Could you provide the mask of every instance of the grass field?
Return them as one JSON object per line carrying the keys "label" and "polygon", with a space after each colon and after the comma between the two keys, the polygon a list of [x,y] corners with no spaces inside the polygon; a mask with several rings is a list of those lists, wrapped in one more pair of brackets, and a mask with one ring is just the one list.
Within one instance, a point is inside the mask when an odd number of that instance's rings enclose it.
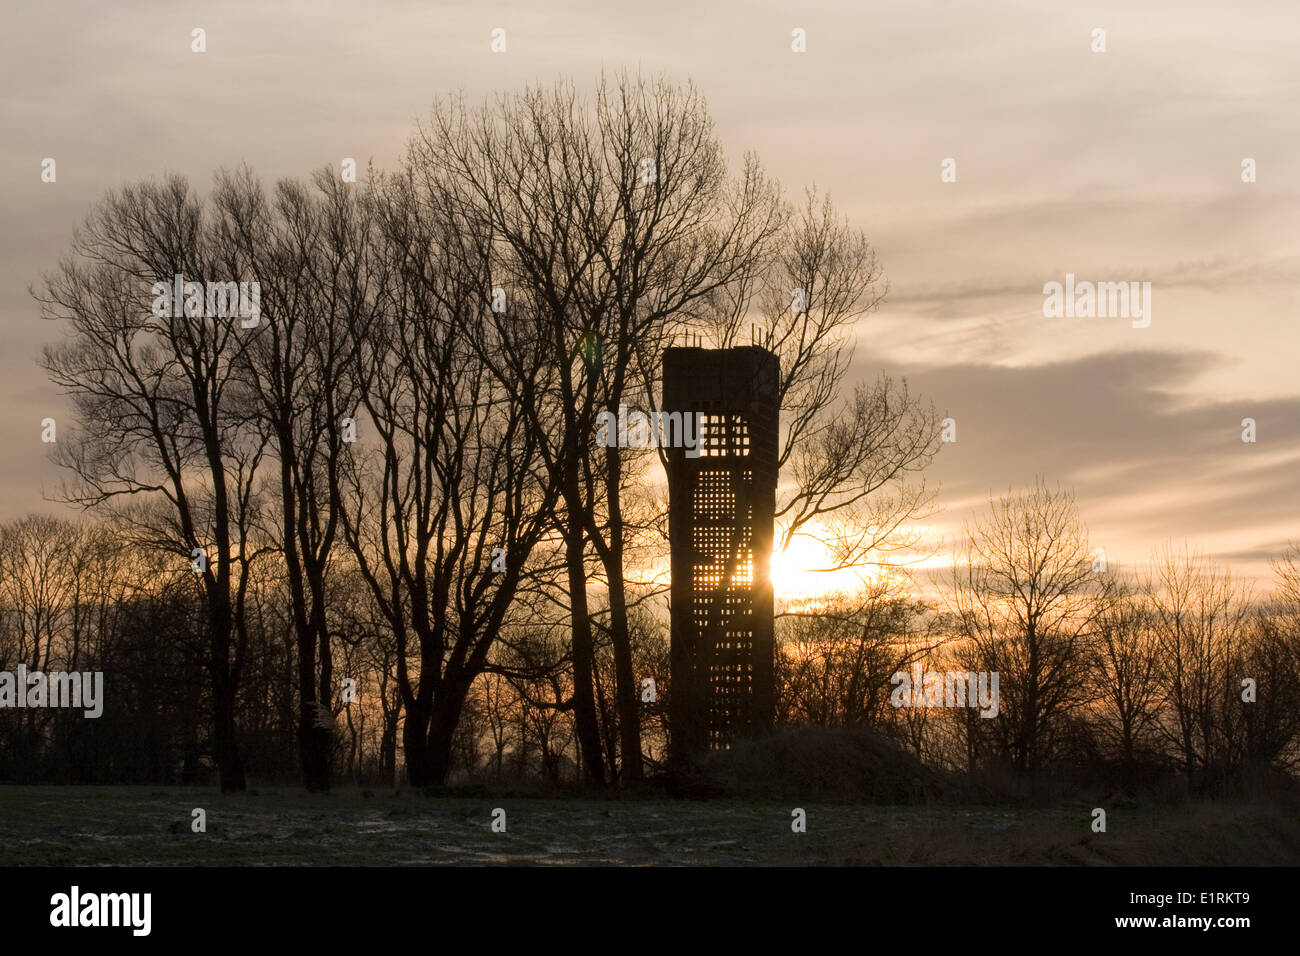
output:
{"label": "grass field", "polygon": [[[735,800],[691,801],[656,798],[596,799],[483,796],[430,796],[414,792],[340,790],[325,796],[282,787],[229,796],[203,789],[128,787],[0,787],[0,865],[584,865],[1300,865],[1300,820],[1275,809],[1249,805],[1213,803],[1108,809],[1107,833],[1091,832],[1091,807],[1040,810],[957,807],[929,808],[807,803],[807,833],[791,832],[791,804]],[[506,833],[494,833],[489,825],[494,807],[506,810]],[[207,833],[191,832],[192,809],[205,809]]]}

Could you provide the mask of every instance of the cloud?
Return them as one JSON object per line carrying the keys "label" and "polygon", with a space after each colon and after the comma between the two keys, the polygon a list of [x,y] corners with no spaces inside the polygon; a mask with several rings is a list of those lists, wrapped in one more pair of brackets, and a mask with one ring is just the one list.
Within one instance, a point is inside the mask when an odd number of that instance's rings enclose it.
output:
{"label": "cloud", "polygon": [[[1276,553],[1279,542],[1296,533],[1294,501],[1300,500],[1300,397],[1252,401],[1188,400],[1175,387],[1219,364],[1214,354],[1190,352],[1115,352],[1024,367],[969,363],[941,365],[908,372],[908,386],[934,401],[942,414],[956,419],[958,441],[943,448],[930,474],[942,483],[941,501],[948,507],[938,525],[950,535],[982,508],[987,498],[1029,485],[1038,476],[1076,491],[1081,514],[1098,541],[1128,562],[1140,561],[1162,540],[1188,538],[1212,551],[1225,535],[1237,541],[1230,553],[1256,556]],[[1243,444],[1241,420],[1254,418],[1258,441]],[[865,366],[879,356],[863,356]]]}

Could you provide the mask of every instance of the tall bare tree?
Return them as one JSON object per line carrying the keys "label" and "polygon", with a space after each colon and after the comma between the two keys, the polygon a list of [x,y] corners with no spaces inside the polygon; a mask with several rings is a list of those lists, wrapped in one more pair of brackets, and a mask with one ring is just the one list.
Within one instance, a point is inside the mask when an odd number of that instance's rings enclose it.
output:
{"label": "tall bare tree", "polygon": [[53,456],[74,475],[65,497],[88,508],[120,500],[148,500],[163,506],[123,508],[144,540],[194,564],[205,600],[217,759],[223,790],[244,790],[246,781],[235,728],[235,708],[248,638],[243,611],[252,564],[260,550],[250,542],[259,503],[254,493],[268,438],[249,418],[255,399],[239,372],[251,332],[237,314],[205,315],[206,308],[180,308],[179,296],[161,303],[154,284],[173,288],[176,281],[255,281],[256,276],[228,274],[220,229],[181,177],[142,183],[111,194],[91,213],[73,241],[73,255],[48,277],[37,295],[45,318],[60,320],[68,332],[64,343],[45,349],[43,363],[52,381],[73,397],[80,428],[62,433]]}
{"label": "tall bare tree", "polygon": [[257,401],[251,411],[267,436],[276,467],[267,506],[268,534],[278,543],[285,573],[297,658],[299,753],[308,790],[329,790],[333,672],[327,578],[340,525],[340,472],[356,431],[359,378],[354,372],[389,264],[377,250],[370,203],[361,198],[361,186],[349,186],[324,169],[314,177],[314,188],[286,179],[269,198],[247,169],[220,176],[213,200],[222,213],[218,223],[223,268],[229,273],[245,269],[261,277],[262,328],[242,355],[246,385]]}
{"label": "tall bare tree", "polygon": [[[499,98],[496,109],[471,110],[458,99],[438,104],[412,144],[409,177],[429,198],[429,204],[449,203],[468,234],[480,236],[488,288],[498,288],[516,307],[493,313],[495,353],[483,356],[501,387],[520,395],[523,415],[547,469],[555,478],[568,518],[562,523],[572,632],[573,706],[585,773],[592,784],[603,784],[606,776],[593,687],[594,641],[587,591],[586,531],[582,519],[582,461],[594,431],[599,359],[593,349],[600,336],[579,306],[581,288],[596,281],[594,253],[583,241],[584,223],[602,218],[601,161],[590,133],[590,122],[571,89],[558,88],[552,93],[532,89],[515,98]],[[538,374],[537,356],[545,356],[546,375]]]}
{"label": "tall bare tree", "polygon": [[[357,386],[374,439],[358,443],[348,475],[341,516],[359,570],[395,639],[396,676],[404,711],[404,748],[409,779],[418,786],[444,783],[450,767],[455,734],[473,681],[482,673],[530,568],[533,549],[550,532],[557,489],[551,472],[541,466],[537,432],[529,427],[525,390],[495,377],[482,356],[501,352],[491,320],[492,284],[485,236],[446,203],[424,203],[409,178],[392,177],[377,196],[379,224],[394,270],[379,299],[379,313],[364,331],[365,345],[358,351]],[[548,375],[542,351],[531,349],[522,375],[528,382]]]}
{"label": "tall bare tree", "polygon": [[1153,628],[1160,648],[1161,676],[1169,714],[1160,728],[1179,755],[1190,786],[1201,772],[1220,768],[1227,759],[1228,736],[1226,701],[1239,698],[1232,667],[1243,640],[1249,601],[1248,592],[1229,570],[1209,557],[1186,546],[1179,549],[1167,544],[1156,551],[1145,586]]}
{"label": "tall bare tree", "polygon": [[1110,751],[1117,756],[1125,773],[1130,773],[1138,758],[1149,753],[1163,695],[1160,677],[1159,645],[1152,625],[1150,609],[1140,593],[1113,569],[1109,573],[1109,590],[1104,596],[1096,621],[1096,640],[1090,647],[1090,676],[1097,704],[1097,731]]}
{"label": "tall bare tree", "polygon": [[1083,670],[1098,608],[1086,529],[1079,517],[1073,494],[1039,482],[1030,489],[991,500],[988,515],[969,524],[964,541],[958,548],[947,593],[948,608],[955,614],[959,637],[966,642],[965,658],[971,670],[984,669],[999,673],[1000,715],[987,723],[994,724],[1000,758],[1019,770],[1037,770],[1049,755],[1059,719],[1088,701]]}

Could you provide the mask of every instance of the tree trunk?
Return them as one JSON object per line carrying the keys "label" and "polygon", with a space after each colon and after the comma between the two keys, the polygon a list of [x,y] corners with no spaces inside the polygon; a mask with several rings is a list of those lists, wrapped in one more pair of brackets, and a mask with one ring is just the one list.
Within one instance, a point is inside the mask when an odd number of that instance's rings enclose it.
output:
{"label": "tree trunk", "polygon": [[318,715],[318,702],[314,700],[304,700],[301,710],[298,733],[299,751],[305,785],[308,792],[328,792],[330,788],[330,755],[332,736],[330,729],[317,725]]}
{"label": "tree trunk", "polygon": [[418,697],[413,706],[408,707],[403,728],[403,750],[405,757],[408,782],[412,787],[421,788],[432,786],[439,782],[432,777],[428,760],[427,735],[429,716]]}
{"label": "tree trunk", "polygon": [[215,755],[218,765],[221,791],[225,793],[232,792],[244,792],[246,788],[246,778],[236,736],[234,713],[234,692],[228,681],[217,681],[214,687],[214,709]]}
{"label": "tree trunk", "polygon": [[623,783],[634,783],[643,780],[643,765],[640,730],[640,704],[632,656],[623,570],[623,526],[620,495],[621,461],[618,447],[610,447],[607,451],[609,474],[607,490],[610,521],[608,559],[604,562],[609,585],[610,633],[614,653],[616,684],[616,705],[619,723]]}
{"label": "tree trunk", "polygon": [[451,768],[453,738],[459,721],[461,707],[459,702],[447,701],[439,703],[430,722],[425,758],[429,776],[433,782],[439,785],[445,784]]}
{"label": "tree trunk", "polygon": [[316,637],[310,626],[305,626],[296,633],[298,648],[298,688],[300,704],[298,731],[299,752],[305,788],[310,792],[328,792],[330,785],[330,755],[332,731],[325,723],[331,712],[328,696],[318,696],[316,669]]}
{"label": "tree trunk", "polygon": [[385,783],[396,783],[396,774],[397,726],[400,708],[395,708],[390,712],[385,704],[382,736],[380,746],[380,755],[381,769]]}
{"label": "tree trunk", "polygon": [[[594,643],[587,600],[583,542],[584,537],[579,519],[573,510],[574,505],[582,506],[576,493],[570,497],[566,547],[566,556],[571,609],[574,688],[573,692],[575,724],[586,782],[598,788],[605,785],[604,763],[593,689]],[[576,462],[572,482],[576,486]]]}
{"label": "tree trunk", "polygon": [[246,790],[245,772],[238,746],[235,717],[237,688],[230,662],[230,653],[232,622],[229,605],[218,599],[209,598],[210,659],[209,663],[212,682],[214,717],[214,756],[217,762],[222,792],[242,792]]}
{"label": "tree trunk", "polygon": [[408,778],[413,787],[431,787],[444,785],[451,769],[453,742],[468,691],[468,683],[462,686],[444,678],[434,699],[426,712],[418,702],[408,713],[404,728],[404,751],[406,755]]}

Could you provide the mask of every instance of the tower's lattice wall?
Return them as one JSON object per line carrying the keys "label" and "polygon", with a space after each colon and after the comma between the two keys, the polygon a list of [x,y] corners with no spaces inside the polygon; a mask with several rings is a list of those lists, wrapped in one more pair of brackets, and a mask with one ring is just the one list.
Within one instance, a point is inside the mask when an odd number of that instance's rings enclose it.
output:
{"label": "tower's lattice wall", "polygon": [[670,348],[664,358],[664,410],[697,415],[699,456],[694,458],[683,448],[669,449],[670,535],[672,550],[672,667],[671,706],[673,749],[677,756],[704,749],[726,749],[737,736],[769,726],[773,703],[773,598],[769,572],[776,487],[777,363],[774,355],[756,347],[721,350]]}

